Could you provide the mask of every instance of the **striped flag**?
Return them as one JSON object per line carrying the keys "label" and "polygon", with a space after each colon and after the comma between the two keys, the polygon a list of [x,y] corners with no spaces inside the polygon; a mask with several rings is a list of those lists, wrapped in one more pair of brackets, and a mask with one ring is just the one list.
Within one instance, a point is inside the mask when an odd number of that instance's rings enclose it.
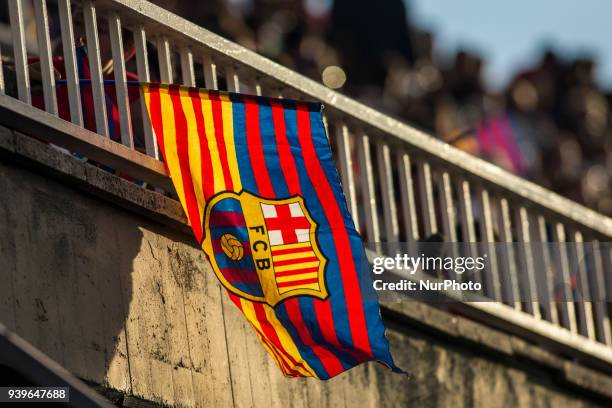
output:
{"label": "striped flag", "polygon": [[391,358],[377,299],[367,269],[363,268],[364,248],[349,213],[340,185],[323,124],[320,104],[242,95],[160,84],[142,84],[143,95],[155,134],[169,172],[196,238],[209,258],[212,268],[232,300],[252,325],[263,345],[286,376],[328,379],[362,362],[376,360],[399,372]]}

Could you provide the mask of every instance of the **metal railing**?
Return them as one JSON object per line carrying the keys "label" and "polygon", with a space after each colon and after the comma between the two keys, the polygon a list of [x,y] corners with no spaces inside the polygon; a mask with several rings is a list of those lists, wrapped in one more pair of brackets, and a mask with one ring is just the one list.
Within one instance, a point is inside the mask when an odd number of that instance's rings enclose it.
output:
{"label": "metal railing", "polygon": [[[612,365],[612,337],[607,299],[612,292],[612,254],[595,251],[588,269],[589,279],[581,282],[582,293],[590,293],[594,302],[575,302],[569,289],[561,302],[539,294],[537,284],[552,284],[551,275],[569,278],[569,260],[581,253],[569,254],[564,243],[573,241],[578,252],[586,241],[595,246],[612,238],[612,220],[451,146],[323,86],[143,0],[56,1],[33,0],[40,73],[36,86],[41,85],[45,114],[30,107],[35,93],[30,76],[25,36],[24,0],[8,0],[12,35],[12,64],[19,103],[7,95],[0,95],[0,108],[6,121],[20,114],[29,118],[31,129],[44,122],[48,140],[158,186],[169,188],[154,136],[140,100],[130,100],[127,72],[134,69],[139,81],[158,81],[238,92],[323,101],[325,118],[349,208],[365,240],[372,242],[417,241],[435,234],[443,235],[445,241],[469,243],[518,243],[543,242],[559,249],[538,254],[528,250],[520,256],[510,253],[492,260],[481,279],[487,283],[483,295],[500,300],[500,293],[510,293],[510,299],[518,299],[525,290],[533,301],[464,304],[463,313],[559,346],[563,350]],[[81,40],[87,47],[90,85],[86,91],[91,104],[85,103],[79,76],[77,46]],[[57,7],[61,36],[61,52],[53,52],[49,36],[48,7]],[[117,142],[110,141],[108,92],[111,86],[116,99],[112,107],[118,111]],[[69,125],[58,118],[58,94],[63,86],[67,96]],[[518,269],[527,277],[520,285],[514,280],[499,277],[515,275]],[[54,65],[59,56],[65,70],[59,80]],[[85,129],[87,115],[94,118],[93,134]],[[0,77],[0,89],[4,92],[6,78]],[[105,82],[112,70],[114,83]],[[11,59],[3,49],[7,62]]]}

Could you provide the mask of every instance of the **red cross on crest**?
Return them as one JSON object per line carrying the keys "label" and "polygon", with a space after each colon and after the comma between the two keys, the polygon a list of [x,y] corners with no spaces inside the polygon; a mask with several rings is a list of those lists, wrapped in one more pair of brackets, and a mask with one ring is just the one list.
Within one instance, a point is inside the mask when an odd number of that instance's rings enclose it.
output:
{"label": "red cross on crest", "polygon": [[262,210],[271,245],[279,245],[296,243],[301,242],[307,242],[310,240],[309,236],[311,224],[304,214],[298,202],[286,204],[266,204],[262,203]]}

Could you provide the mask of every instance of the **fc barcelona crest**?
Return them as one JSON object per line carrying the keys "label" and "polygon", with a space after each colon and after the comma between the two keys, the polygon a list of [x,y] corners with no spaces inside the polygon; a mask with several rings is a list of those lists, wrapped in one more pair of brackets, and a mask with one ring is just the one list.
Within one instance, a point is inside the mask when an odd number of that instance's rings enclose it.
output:
{"label": "fc barcelona crest", "polygon": [[205,213],[204,226],[206,233],[202,246],[209,258],[216,274],[224,286],[233,293],[249,300],[266,303],[272,306],[290,297],[306,295],[324,299],[328,296],[324,276],[326,260],[319,250],[315,234],[317,226],[307,209],[301,196],[295,196],[285,199],[265,199],[244,191],[237,193],[228,191],[216,195],[208,202]]}

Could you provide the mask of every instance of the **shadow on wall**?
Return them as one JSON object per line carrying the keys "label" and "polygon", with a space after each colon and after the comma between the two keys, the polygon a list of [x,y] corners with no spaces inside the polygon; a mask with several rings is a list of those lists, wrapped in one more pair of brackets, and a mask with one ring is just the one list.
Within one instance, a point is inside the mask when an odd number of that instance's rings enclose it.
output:
{"label": "shadow on wall", "polygon": [[134,220],[86,196],[76,193],[65,185],[14,167],[0,164],[0,280],[0,320],[16,332],[70,371],[88,380],[104,384],[112,376],[117,383],[129,384],[129,376],[124,326],[126,313],[132,294],[131,274],[133,261],[140,249],[143,234],[134,224]]}

